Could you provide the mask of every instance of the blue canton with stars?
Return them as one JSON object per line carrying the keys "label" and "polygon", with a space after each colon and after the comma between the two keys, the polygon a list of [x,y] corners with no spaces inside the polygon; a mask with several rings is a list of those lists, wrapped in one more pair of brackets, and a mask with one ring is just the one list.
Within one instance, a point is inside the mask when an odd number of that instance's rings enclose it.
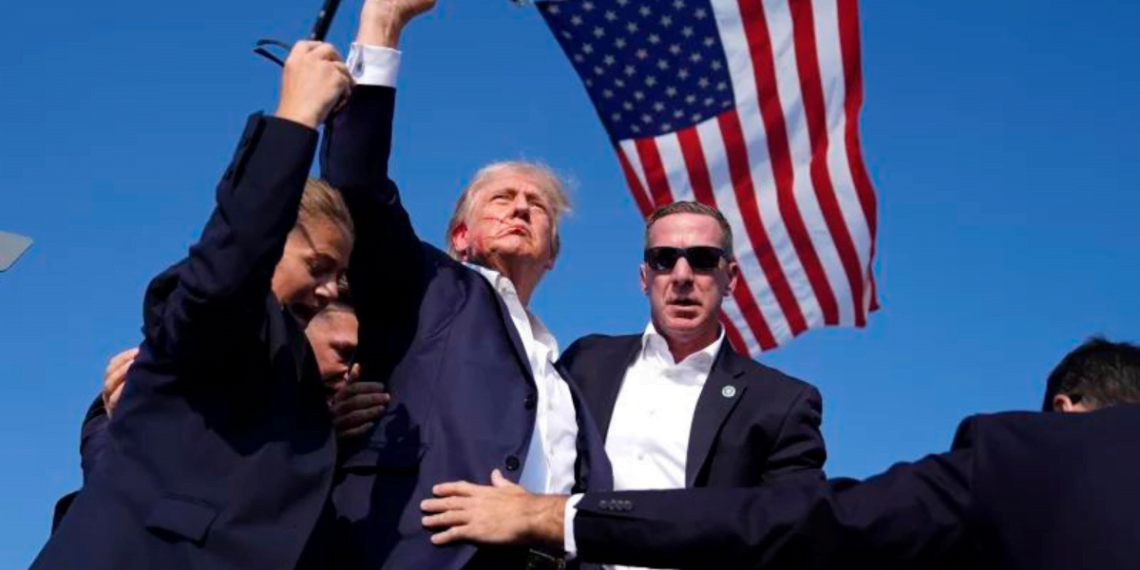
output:
{"label": "blue canton with stars", "polygon": [[614,140],[649,137],[677,131],[712,118],[733,106],[734,98],[727,62],[710,2],[706,0],[554,0],[539,3],[538,7],[577,72],[582,78],[608,132]]}

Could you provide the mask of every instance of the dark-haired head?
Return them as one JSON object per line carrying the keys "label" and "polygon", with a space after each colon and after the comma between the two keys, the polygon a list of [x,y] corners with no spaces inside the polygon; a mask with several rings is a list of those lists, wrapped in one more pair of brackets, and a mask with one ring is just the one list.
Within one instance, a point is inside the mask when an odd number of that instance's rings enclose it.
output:
{"label": "dark-haired head", "polygon": [[1140,346],[1130,343],[1109,341],[1101,337],[1093,337],[1066,355],[1049,376],[1043,407],[1044,411],[1081,412],[1119,404],[1140,402]]}

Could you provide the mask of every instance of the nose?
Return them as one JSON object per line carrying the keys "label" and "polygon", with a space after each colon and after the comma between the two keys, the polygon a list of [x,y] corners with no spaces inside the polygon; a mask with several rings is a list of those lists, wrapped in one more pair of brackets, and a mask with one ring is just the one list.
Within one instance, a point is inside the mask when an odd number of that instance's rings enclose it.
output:
{"label": "nose", "polygon": [[322,307],[326,306],[336,300],[339,294],[338,281],[337,276],[333,275],[323,279],[318,285],[316,291],[316,296],[319,302]]}
{"label": "nose", "polygon": [[516,215],[525,219],[529,216],[530,206],[527,196],[522,192],[518,192],[515,196],[512,205],[513,210]]}
{"label": "nose", "polygon": [[685,286],[689,285],[693,282],[694,274],[686,258],[683,257],[677,260],[670,275],[671,279],[676,286]]}

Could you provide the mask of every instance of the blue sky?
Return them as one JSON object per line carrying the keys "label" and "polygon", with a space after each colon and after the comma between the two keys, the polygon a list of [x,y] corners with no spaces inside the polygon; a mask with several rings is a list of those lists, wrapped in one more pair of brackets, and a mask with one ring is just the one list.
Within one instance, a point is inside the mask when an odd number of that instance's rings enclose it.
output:
{"label": "blue sky", "polygon": [[[863,117],[864,151],[879,193],[881,216],[878,277],[883,306],[866,328],[814,331],[761,360],[818,385],[824,394],[830,474],[862,476],[949,445],[956,423],[968,413],[1038,407],[1046,374],[1065,352],[1092,333],[1140,341],[1140,271],[1135,218],[1140,210],[1140,163],[1135,156],[1140,120],[1136,3],[1114,0],[1080,4],[1050,0],[961,1],[952,3],[862,1],[867,104]],[[249,111],[273,108],[278,70],[248,52],[257,37],[296,38],[307,32],[319,0],[92,3],[64,0],[24,4],[5,13],[9,47],[0,67],[0,228],[35,237],[35,246],[0,282],[0,441],[6,456],[0,474],[0,568],[26,567],[46,538],[54,500],[79,485],[78,432],[84,409],[97,391],[107,358],[139,340],[142,290],[153,273],[182,256],[209,214],[214,188]],[[457,191],[478,165],[501,158],[543,158],[577,180],[576,213],[564,226],[564,254],[533,303],[564,345],[586,332],[633,332],[643,328],[648,309],[636,283],[641,223],[604,133],[576,77],[534,9],[516,8],[504,0],[442,0],[436,12],[415,23],[405,36],[393,170],[421,235],[437,243]],[[354,28],[359,1],[347,1],[330,37],[344,46]]]}

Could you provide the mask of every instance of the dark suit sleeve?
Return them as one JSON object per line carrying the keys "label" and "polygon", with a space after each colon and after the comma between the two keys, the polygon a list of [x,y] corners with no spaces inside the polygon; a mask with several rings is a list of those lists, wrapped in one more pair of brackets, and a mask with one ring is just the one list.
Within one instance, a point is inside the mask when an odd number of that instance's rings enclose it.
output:
{"label": "dark suit sleeve", "polygon": [[822,411],[822,397],[814,387],[805,386],[788,409],[781,427],[768,455],[763,476],[765,483],[792,474],[820,479],[824,478],[822,470],[826,459],[826,448],[821,431]]}
{"label": "dark suit sleeve", "polygon": [[[85,415],[81,429],[80,450],[82,475],[84,483],[89,480],[101,456],[109,444],[107,427],[109,420],[101,397],[97,395]],[[63,497],[55,504],[52,523],[52,533],[59,526],[78,494],[77,490]]]}
{"label": "dark suit sleeve", "polygon": [[941,568],[962,565],[967,552],[966,526],[970,509],[973,451],[961,449],[929,457],[912,464],[901,464],[862,483],[846,480],[815,482],[802,478],[789,478],[770,486],[751,489],[697,489],[586,494],[579,504],[574,524],[579,557],[589,562],[680,568],[716,567],[720,568],[865,570],[869,568]]}
{"label": "dark suit sleeve", "polygon": [[292,229],[317,142],[317,131],[289,121],[257,114],[250,118],[234,157],[216,191],[216,207],[187,258],[152,282],[147,294],[145,337],[150,350],[161,358],[197,365],[220,360],[238,350],[249,350],[247,339],[256,339],[265,318],[266,302],[274,269],[280,259],[287,236]]}
{"label": "dark suit sleeve", "polygon": [[360,322],[358,359],[366,375],[383,378],[410,339],[404,324],[414,322],[424,283],[424,251],[400,199],[400,192],[387,175],[396,90],[381,86],[357,86],[348,103],[328,124],[321,153],[322,177],[342,193],[351,211],[357,237],[347,273]]}
{"label": "dark suit sleeve", "polygon": [[110,419],[106,412],[102,397],[97,396],[87,411],[81,430],[80,448],[81,464],[84,483],[89,479],[104,452],[110,446],[108,429]]}

